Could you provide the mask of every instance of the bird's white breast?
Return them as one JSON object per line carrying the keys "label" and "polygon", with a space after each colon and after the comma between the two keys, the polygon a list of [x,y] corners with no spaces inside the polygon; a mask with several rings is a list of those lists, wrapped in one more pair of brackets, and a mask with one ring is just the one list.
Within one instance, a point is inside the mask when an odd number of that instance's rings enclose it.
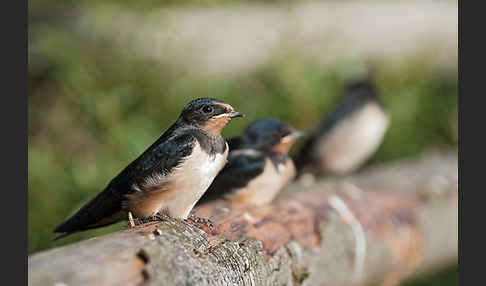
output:
{"label": "bird's white breast", "polygon": [[263,205],[272,201],[276,196],[295,176],[295,167],[292,160],[288,159],[283,163],[276,165],[269,160],[271,159],[266,159],[265,166],[263,172],[255,178],[249,182],[247,186],[234,191],[229,198],[233,203],[241,205],[246,205],[250,204],[255,205]]}
{"label": "bird's white breast", "polygon": [[169,204],[164,203],[160,209],[167,209],[170,215],[174,217],[186,218],[196,203],[208,188],[216,176],[226,163],[228,152],[228,146],[223,154],[216,153],[211,155],[202,150],[197,142],[191,154],[187,157],[173,173],[172,172],[170,183],[176,193]]}
{"label": "bird's white breast", "polygon": [[338,173],[343,173],[352,171],[360,166],[370,156],[375,152],[381,142],[389,123],[389,117],[381,108],[377,103],[369,103],[356,113],[349,118],[347,118],[338,123],[328,134],[317,142],[317,154],[322,160],[322,168],[328,171]]}

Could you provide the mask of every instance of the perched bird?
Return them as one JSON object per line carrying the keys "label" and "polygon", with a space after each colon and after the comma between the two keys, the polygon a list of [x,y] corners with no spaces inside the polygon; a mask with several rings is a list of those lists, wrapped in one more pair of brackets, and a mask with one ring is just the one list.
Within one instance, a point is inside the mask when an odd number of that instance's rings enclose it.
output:
{"label": "perched bird", "polygon": [[360,167],[369,159],[379,146],[389,125],[389,116],[376,89],[369,80],[361,80],[348,85],[346,94],[335,110],[328,116],[324,117],[320,124],[311,132],[298,153],[294,157],[299,178],[302,174],[308,173],[316,175],[323,174],[335,174],[342,175],[353,171]]}
{"label": "perched bird", "polygon": [[225,198],[235,206],[262,205],[272,201],[279,191],[295,177],[295,168],[292,160],[287,154],[295,139],[303,134],[282,121],[274,119],[259,119],[250,124],[240,137],[228,139],[230,151],[228,158],[228,162],[218,175],[200,200],[198,204],[221,198]]}
{"label": "perched bird", "polygon": [[140,218],[149,218],[162,213],[176,218],[187,219],[193,207],[209,186],[218,173],[227,162],[228,146],[221,134],[222,129],[234,118],[243,116],[240,112],[236,112],[231,105],[216,99],[200,98],[192,101],[185,106],[176,122],[144,152],[124,169],[107,185],[105,189],[87,203],[74,215],[56,228],[54,232],[63,233],[59,238],[63,237],[72,233],[108,225],[133,216]]}

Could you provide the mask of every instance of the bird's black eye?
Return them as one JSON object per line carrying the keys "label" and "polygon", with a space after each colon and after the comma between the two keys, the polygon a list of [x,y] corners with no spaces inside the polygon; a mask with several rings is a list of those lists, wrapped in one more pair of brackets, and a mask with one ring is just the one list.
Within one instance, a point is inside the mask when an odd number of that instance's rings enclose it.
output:
{"label": "bird's black eye", "polygon": [[213,110],[213,108],[211,106],[207,105],[202,108],[203,112],[207,113],[211,113]]}

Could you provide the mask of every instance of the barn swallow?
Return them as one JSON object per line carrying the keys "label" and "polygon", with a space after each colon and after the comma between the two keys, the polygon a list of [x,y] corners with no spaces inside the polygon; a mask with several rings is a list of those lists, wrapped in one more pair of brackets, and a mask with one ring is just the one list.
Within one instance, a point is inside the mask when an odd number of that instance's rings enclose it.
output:
{"label": "barn swallow", "polygon": [[177,120],[145,151],[114,178],[109,183],[101,192],[87,203],[76,213],[66,221],[57,227],[54,232],[63,233],[59,238],[63,237],[75,232],[105,226],[133,216],[143,219],[150,218],[160,214],[168,215],[175,218],[186,219],[189,215],[194,205],[203,194],[226,163],[229,149],[225,140],[221,135],[222,130],[233,118],[244,116],[239,112],[235,111],[233,107],[217,99],[201,98],[192,101],[185,106]]}
{"label": "barn swallow", "polygon": [[295,139],[303,134],[284,122],[274,119],[259,119],[250,124],[240,137],[228,139],[230,151],[228,158],[228,162],[216,178],[198,203],[202,203],[221,198],[227,199],[235,207],[250,205],[258,206],[271,202],[278,192],[294,178],[296,172],[293,161],[287,154]]}
{"label": "barn swallow", "polygon": [[310,173],[315,175],[324,174],[335,174],[342,175],[356,170],[368,160],[379,146],[389,125],[389,115],[376,89],[369,80],[365,79],[349,84],[342,100],[329,116],[325,116],[320,123],[309,135],[299,152],[293,157],[296,165],[299,178],[303,173]]}

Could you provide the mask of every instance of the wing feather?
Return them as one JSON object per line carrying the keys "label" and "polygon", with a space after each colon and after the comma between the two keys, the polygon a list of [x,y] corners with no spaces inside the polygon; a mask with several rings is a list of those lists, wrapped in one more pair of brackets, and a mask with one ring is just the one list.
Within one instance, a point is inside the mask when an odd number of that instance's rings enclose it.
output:
{"label": "wing feather", "polygon": [[66,221],[57,227],[54,231],[68,234],[74,232],[110,224],[118,221],[123,218],[123,206],[127,194],[131,194],[135,192],[146,191],[159,187],[166,181],[165,177],[181,163],[185,158],[191,154],[194,145],[196,141],[195,137],[189,133],[183,133],[169,137],[165,133],[141,155],[125,168],[111,181],[105,189],[87,203],[78,211]]}

